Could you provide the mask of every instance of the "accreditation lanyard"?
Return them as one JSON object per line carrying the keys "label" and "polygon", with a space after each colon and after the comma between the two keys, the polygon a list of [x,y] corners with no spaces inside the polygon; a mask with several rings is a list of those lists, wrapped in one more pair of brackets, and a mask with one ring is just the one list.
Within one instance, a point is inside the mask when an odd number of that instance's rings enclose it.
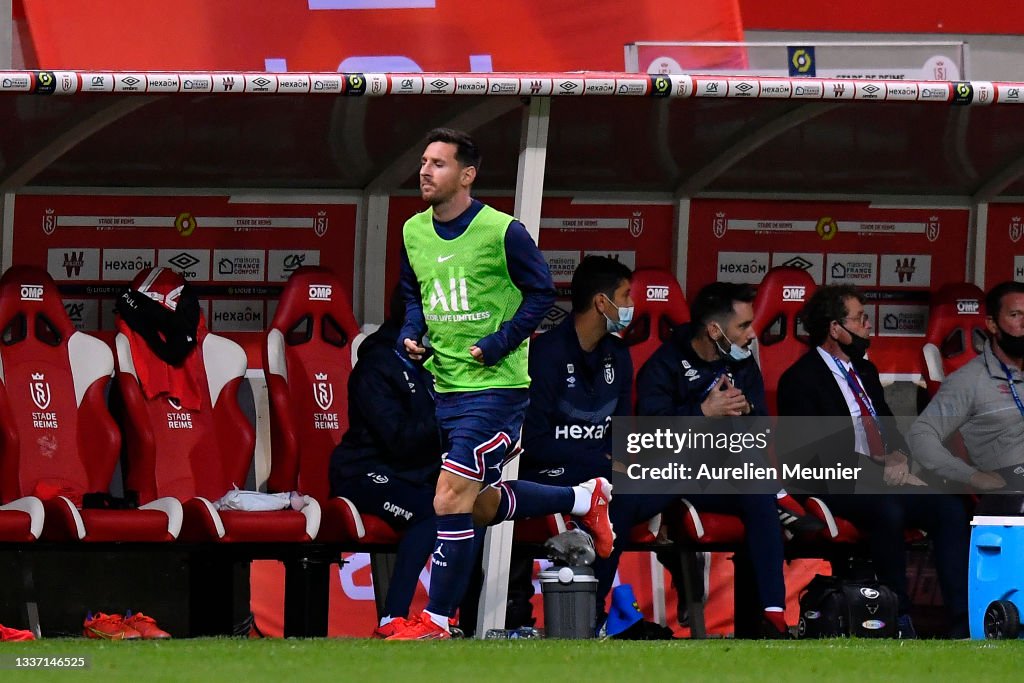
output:
{"label": "accreditation lanyard", "polygon": [[877,413],[869,396],[867,395],[856,369],[851,365],[852,374],[848,371],[840,360],[835,356],[830,354],[836,366],[846,381],[852,392],[860,399],[860,403],[867,409],[874,422],[879,434],[883,434]]}
{"label": "accreditation lanyard", "polygon": [[1024,416],[1024,405],[1015,386],[1011,369],[1000,359],[996,358],[1005,374],[1008,385],[1012,396],[1021,415]]}

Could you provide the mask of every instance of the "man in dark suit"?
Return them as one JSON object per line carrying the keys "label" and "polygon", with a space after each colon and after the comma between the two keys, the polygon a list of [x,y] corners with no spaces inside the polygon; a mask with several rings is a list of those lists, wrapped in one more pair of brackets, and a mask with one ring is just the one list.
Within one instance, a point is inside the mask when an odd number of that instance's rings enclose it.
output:
{"label": "man in dark suit", "polygon": [[829,457],[863,468],[868,479],[892,487],[903,487],[906,494],[834,494],[821,496],[835,516],[847,519],[868,535],[870,553],[878,579],[899,596],[899,637],[916,637],[909,614],[910,600],[907,590],[904,529],[923,528],[934,542],[936,564],[943,595],[951,621],[951,636],[967,637],[967,566],[969,535],[966,512],[960,499],[946,495],[910,495],[922,482],[910,472],[909,451],[886,401],[877,369],[864,355],[870,344],[871,323],[865,310],[863,294],[851,286],[832,285],[819,288],[807,303],[802,317],[813,347],[783,374],[778,385],[778,406],[781,417],[852,416],[851,425],[830,440]]}

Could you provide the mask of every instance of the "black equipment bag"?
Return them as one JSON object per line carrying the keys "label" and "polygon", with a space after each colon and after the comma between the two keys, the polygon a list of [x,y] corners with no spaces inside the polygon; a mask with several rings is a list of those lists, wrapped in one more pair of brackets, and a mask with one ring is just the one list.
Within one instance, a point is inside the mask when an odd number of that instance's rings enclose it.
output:
{"label": "black equipment bag", "polygon": [[799,603],[800,611],[798,634],[799,638],[820,638],[850,636],[865,638],[893,638],[897,636],[898,601],[894,591],[874,581],[853,581],[831,576],[816,575],[801,595]]}

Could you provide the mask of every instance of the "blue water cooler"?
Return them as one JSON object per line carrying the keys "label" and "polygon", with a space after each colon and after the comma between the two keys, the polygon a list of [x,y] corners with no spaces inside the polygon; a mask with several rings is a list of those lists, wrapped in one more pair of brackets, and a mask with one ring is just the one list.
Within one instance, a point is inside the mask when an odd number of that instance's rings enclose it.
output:
{"label": "blue water cooler", "polygon": [[1024,635],[1024,629],[1020,628],[1021,616],[1024,611],[1024,517],[1000,517],[976,516],[972,521],[971,547],[969,565],[969,596],[970,632],[972,639],[999,638],[1018,638]]}

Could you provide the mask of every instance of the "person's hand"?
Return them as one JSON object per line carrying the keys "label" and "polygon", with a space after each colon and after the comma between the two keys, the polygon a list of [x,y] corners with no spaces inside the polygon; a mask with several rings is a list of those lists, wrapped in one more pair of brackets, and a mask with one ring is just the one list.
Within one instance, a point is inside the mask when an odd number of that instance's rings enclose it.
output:
{"label": "person's hand", "polygon": [[418,361],[422,359],[426,351],[426,349],[414,340],[407,338],[403,340],[404,347],[410,359]]}
{"label": "person's hand", "polygon": [[915,475],[911,473],[906,478],[903,485],[906,486],[928,486],[927,482],[924,481]]}
{"label": "person's hand", "polygon": [[910,474],[908,461],[906,455],[899,451],[895,451],[886,455],[884,459],[883,482],[888,486],[901,486],[905,484]]}
{"label": "person's hand", "polygon": [[998,474],[993,472],[977,471],[971,475],[969,482],[970,486],[976,490],[983,491],[997,490],[1006,486],[1006,481]]}
{"label": "person's hand", "polygon": [[750,410],[749,403],[742,391],[735,387],[727,375],[723,374],[716,380],[707,397],[701,405],[701,409],[704,415],[709,417],[738,416],[747,414]]}
{"label": "person's hand", "polygon": [[484,364],[484,354],[482,349],[475,345],[470,347],[469,351],[473,358],[479,362]]}

